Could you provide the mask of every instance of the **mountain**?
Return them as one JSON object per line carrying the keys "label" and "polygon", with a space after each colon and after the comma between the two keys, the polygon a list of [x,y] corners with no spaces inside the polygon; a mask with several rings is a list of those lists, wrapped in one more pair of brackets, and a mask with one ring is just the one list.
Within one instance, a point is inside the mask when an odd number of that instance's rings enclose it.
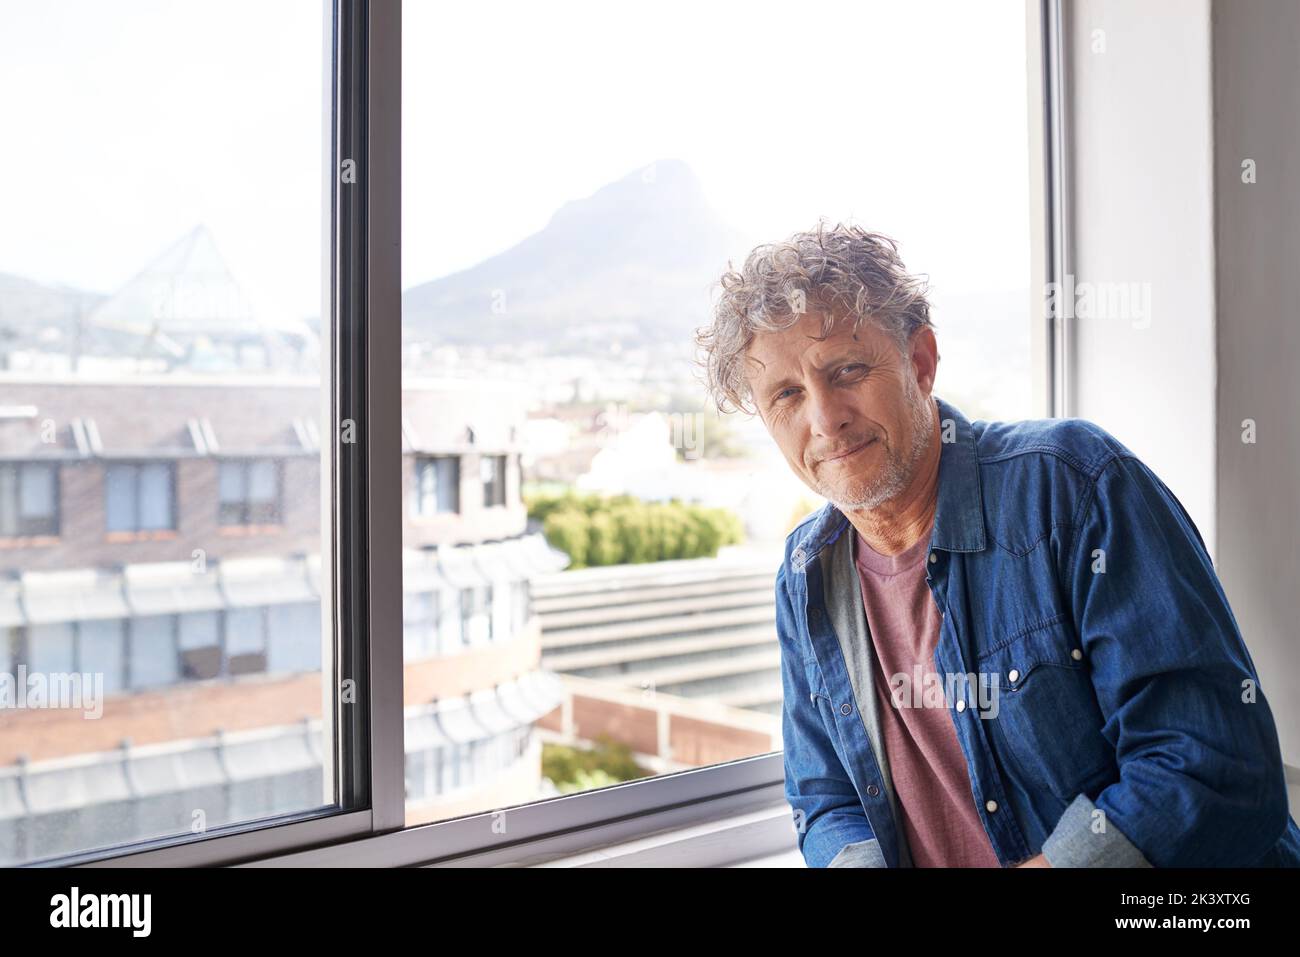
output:
{"label": "mountain", "polygon": [[83,351],[102,351],[106,346],[103,336],[96,335],[90,326],[89,316],[106,298],[101,294],[63,285],[51,285],[12,275],[0,274],[0,368],[6,368],[9,351],[26,350],[68,352],[79,346]]}
{"label": "mountain", "polygon": [[406,342],[490,346],[540,346],[545,352],[568,353],[587,350],[608,353],[613,343],[629,346],[681,340],[708,318],[711,288],[731,258],[741,253],[739,236],[710,209],[694,172],[681,160],[667,159],[651,164],[558,209],[542,230],[471,268],[413,287],[403,295],[403,337]]}

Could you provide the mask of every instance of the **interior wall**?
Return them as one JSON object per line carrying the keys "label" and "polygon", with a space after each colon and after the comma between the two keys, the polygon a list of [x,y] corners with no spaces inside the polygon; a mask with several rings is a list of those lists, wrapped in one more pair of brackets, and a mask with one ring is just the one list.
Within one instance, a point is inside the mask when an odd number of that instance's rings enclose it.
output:
{"label": "interior wall", "polygon": [[1125,443],[1166,482],[1196,523],[1211,552],[1215,555],[1214,271],[1209,0],[1082,0],[1066,4],[1067,157],[1070,168],[1070,247],[1077,290],[1091,288],[1097,308],[1090,317],[1076,293],[1070,414],[1095,421]]}
{"label": "interior wall", "polygon": [[[1300,261],[1300,5],[1292,0],[1256,0],[1250,3],[1214,1],[1213,11],[1215,170],[1218,295],[1218,436],[1217,483],[1218,568],[1278,724],[1285,761],[1300,767],[1300,503]],[[1255,183],[1243,183],[1243,161],[1254,160]],[[1243,442],[1245,419],[1255,422],[1255,442]]]}
{"label": "interior wall", "polygon": [[[1071,412],[1111,429],[1161,476],[1184,504],[1206,540],[1275,716],[1286,763],[1300,768],[1300,586],[1300,505],[1300,377],[1300,121],[1300,5],[1291,0],[1142,0],[1079,0],[1067,4],[1071,242],[1076,282],[1147,284],[1129,314],[1077,318],[1074,323]],[[1242,182],[1242,162],[1254,159],[1256,183]],[[1255,442],[1242,442],[1244,419],[1255,422]]]}

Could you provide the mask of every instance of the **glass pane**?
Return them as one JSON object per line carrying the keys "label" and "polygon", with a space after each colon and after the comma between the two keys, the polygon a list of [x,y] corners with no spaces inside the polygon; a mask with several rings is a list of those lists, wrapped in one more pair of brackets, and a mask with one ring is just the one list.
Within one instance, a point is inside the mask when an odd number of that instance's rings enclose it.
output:
{"label": "glass pane", "polygon": [[21,469],[20,500],[19,511],[25,519],[53,516],[55,507],[54,494],[56,469],[46,465],[28,465]]}
{"label": "glass pane", "polygon": [[173,528],[172,495],[172,466],[167,464],[149,464],[139,467],[139,505],[141,520],[141,528],[151,530]]}
{"label": "glass pane", "polygon": [[138,471],[134,466],[124,465],[116,465],[105,468],[104,475],[106,498],[106,529],[110,531],[132,531],[138,529],[137,508],[137,477]]}
{"label": "glass pane", "polygon": [[123,690],[125,683],[126,661],[122,620],[92,620],[79,623],[78,629],[79,651],[78,670],[97,679],[102,676],[104,694],[115,694]]}
{"label": "glass pane", "polygon": [[231,503],[243,503],[245,496],[246,474],[245,463],[237,461],[219,463],[219,500],[222,504]]}
{"label": "glass pane", "polygon": [[74,647],[74,623],[69,621],[50,624],[29,625],[26,630],[26,651],[25,660],[29,674],[67,674],[76,670]]}
{"label": "glass pane", "polygon": [[249,501],[256,503],[263,503],[275,500],[278,495],[277,474],[276,463],[269,460],[260,460],[250,463],[249,476]]}
{"label": "glass pane", "polygon": [[141,616],[131,619],[130,650],[129,660],[130,672],[129,680],[132,687],[143,688],[172,685],[179,680],[179,652],[176,634],[176,617],[169,615]]}
{"label": "glass pane", "polygon": [[19,468],[13,465],[0,465],[0,535],[15,536],[21,533],[21,521],[19,511]]}
{"label": "glass pane", "polygon": [[[9,184],[0,231],[0,389],[5,407],[34,413],[7,416],[0,444],[0,579],[14,579],[18,620],[8,664],[50,684],[83,674],[102,679],[103,697],[0,710],[0,796],[22,778],[19,802],[0,808],[0,867],[168,837],[188,839],[269,816],[336,808],[339,789],[319,757],[336,752],[335,715],[320,708],[334,654],[333,620],[320,570],[335,531],[320,520],[325,463],[317,436],[328,435],[327,227],[329,5],[317,0],[119,0],[51,0],[40,4],[0,0],[0,124],[14,147],[0,150],[0,180]],[[293,489],[292,509],[281,515],[281,486]]]}
{"label": "glass pane", "polygon": [[[910,272],[929,275],[941,364],[936,391],[973,418],[1031,416],[1026,28],[1023,4],[814,2],[792,17],[751,2],[661,3],[651,16],[586,2],[570,13],[602,23],[600,43],[538,4],[495,0],[471,5],[406,4],[403,28],[403,414],[414,457],[446,457],[470,473],[457,512],[404,525],[408,592],[446,591],[432,658],[416,657],[425,641],[407,635],[408,823],[428,821],[780,750],[782,700],[773,588],[785,535],[821,503],[790,471],[759,419],[711,413],[694,359],[694,331],[709,321],[718,279],[755,247],[827,221],[851,223],[894,237]],[[782,80],[782,65],[812,54],[808,83]]]}

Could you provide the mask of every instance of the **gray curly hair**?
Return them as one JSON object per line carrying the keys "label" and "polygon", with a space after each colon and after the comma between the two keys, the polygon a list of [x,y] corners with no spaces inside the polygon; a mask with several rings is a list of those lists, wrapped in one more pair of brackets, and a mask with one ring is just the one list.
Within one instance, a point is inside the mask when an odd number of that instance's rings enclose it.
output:
{"label": "gray curly hair", "polygon": [[711,325],[696,330],[695,339],[709,392],[720,411],[755,411],[747,404],[751,398],[744,374],[745,353],[757,332],[776,332],[790,327],[812,306],[824,314],[822,335],[829,334],[841,310],[852,318],[854,331],[867,318],[892,337],[905,358],[912,335],[922,327],[932,327],[926,280],[907,272],[898,253],[895,239],[841,223],[829,228],[821,219],[814,229],[796,233],[783,242],[760,245],[750,252],[740,272],[730,264],[719,282],[722,290]]}

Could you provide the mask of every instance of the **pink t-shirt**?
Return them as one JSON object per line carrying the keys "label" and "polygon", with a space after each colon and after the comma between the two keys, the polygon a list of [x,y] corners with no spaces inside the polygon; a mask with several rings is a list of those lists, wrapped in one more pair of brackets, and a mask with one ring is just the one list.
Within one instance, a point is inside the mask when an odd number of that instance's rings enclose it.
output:
{"label": "pink t-shirt", "polygon": [[[893,557],[877,553],[857,534],[857,566],[869,625],[879,665],[875,675],[883,740],[905,832],[915,867],[1000,867],[978,814],[965,758],[957,738],[950,703],[944,698],[945,682],[934,674],[934,655],[942,619],[926,581],[929,533],[906,551]],[[918,663],[922,684],[916,682]]]}

